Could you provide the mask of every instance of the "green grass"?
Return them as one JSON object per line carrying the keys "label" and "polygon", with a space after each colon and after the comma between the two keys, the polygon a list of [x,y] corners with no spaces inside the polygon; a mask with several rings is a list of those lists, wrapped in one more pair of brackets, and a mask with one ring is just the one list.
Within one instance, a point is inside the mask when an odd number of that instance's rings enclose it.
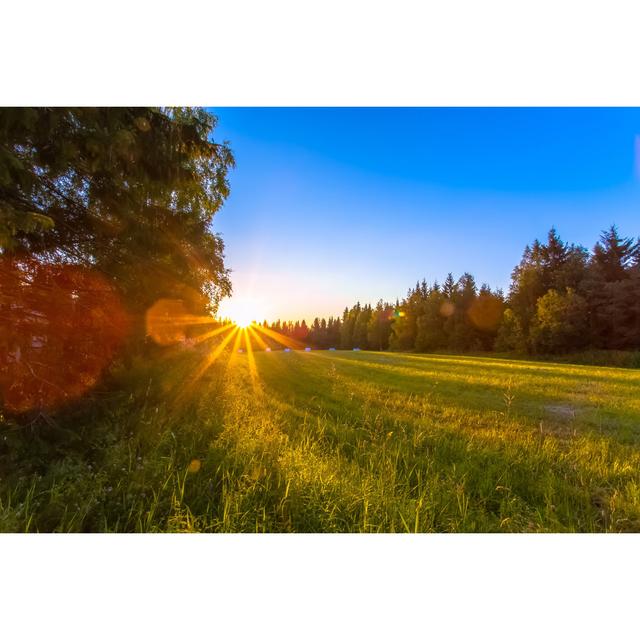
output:
{"label": "green grass", "polygon": [[0,453],[0,531],[402,532],[569,532],[640,531],[640,370],[479,357],[390,354],[370,352],[256,352],[257,380],[252,379],[248,354],[237,354],[232,363],[217,361],[197,382],[189,382],[199,360],[194,354],[176,356],[146,369],[140,368],[132,379],[119,374],[123,391],[95,397],[57,417],[57,427],[14,429],[6,423]]}

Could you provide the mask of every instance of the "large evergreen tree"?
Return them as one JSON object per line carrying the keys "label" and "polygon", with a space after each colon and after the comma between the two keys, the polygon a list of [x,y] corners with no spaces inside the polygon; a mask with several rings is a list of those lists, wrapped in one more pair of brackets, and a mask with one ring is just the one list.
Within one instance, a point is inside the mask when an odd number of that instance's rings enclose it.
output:
{"label": "large evergreen tree", "polygon": [[589,327],[591,343],[596,347],[625,349],[632,348],[640,348],[640,313],[638,309],[640,296],[640,242],[630,238],[622,238],[614,225],[602,233],[598,242],[594,247],[587,277],[582,284],[580,291],[589,303]]}
{"label": "large evergreen tree", "polygon": [[599,242],[594,246],[592,262],[594,269],[605,282],[615,282],[630,277],[632,267],[640,262],[640,240],[620,237],[616,226],[612,225],[609,229],[601,234]]}
{"label": "large evergreen tree", "polygon": [[215,306],[220,297],[230,292],[230,283],[223,262],[223,242],[211,229],[212,219],[228,195],[227,173],[234,161],[229,146],[212,141],[216,118],[202,109],[110,108],[11,108],[0,110],[0,245],[3,255],[17,264],[22,258],[35,258],[41,262],[73,262],[98,271],[114,284],[130,309],[141,312],[162,296],[189,297],[202,307]]}
{"label": "large evergreen tree", "polygon": [[[145,312],[167,297],[174,300],[164,309],[180,309],[181,315],[211,312],[231,288],[223,260],[223,242],[211,229],[212,219],[228,195],[227,173],[234,161],[228,146],[212,141],[216,118],[202,109],[110,108],[0,108],[0,387],[6,404],[19,411],[44,410],[77,394],[74,390],[90,387],[128,339],[130,355],[134,344],[143,344]],[[52,397],[51,388],[63,389],[59,398]]]}

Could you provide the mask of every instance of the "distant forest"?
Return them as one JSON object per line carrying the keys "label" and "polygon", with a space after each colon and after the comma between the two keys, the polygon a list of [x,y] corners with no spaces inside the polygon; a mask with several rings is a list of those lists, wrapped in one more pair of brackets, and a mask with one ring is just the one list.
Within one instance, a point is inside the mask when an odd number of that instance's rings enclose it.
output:
{"label": "distant forest", "polygon": [[391,303],[381,300],[375,305],[356,303],[352,308],[345,308],[340,317],[316,318],[309,327],[305,321],[264,323],[265,327],[314,348],[429,351],[514,351],[533,354],[561,354],[587,349],[640,350],[640,239],[621,237],[615,225],[603,232],[592,250],[562,241],[553,227],[549,232],[545,244],[537,240],[525,248],[521,261],[513,270],[508,295],[499,289],[493,290],[486,284],[478,286],[472,274],[466,272],[456,281],[450,272],[442,283],[423,280],[408,290],[404,299]]}

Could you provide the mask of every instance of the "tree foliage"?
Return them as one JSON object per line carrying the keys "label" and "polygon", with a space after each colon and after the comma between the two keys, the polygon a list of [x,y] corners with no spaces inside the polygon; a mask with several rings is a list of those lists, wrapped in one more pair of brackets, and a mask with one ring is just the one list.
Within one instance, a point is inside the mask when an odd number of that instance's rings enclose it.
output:
{"label": "tree foliage", "polygon": [[0,110],[0,244],[3,254],[17,261],[25,256],[48,262],[69,262],[87,266],[104,274],[123,296],[128,307],[140,312],[162,296],[179,297],[189,290],[204,303],[215,302],[231,290],[223,259],[223,242],[211,230],[211,220],[229,194],[227,173],[234,161],[228,145],[213,143],[211,136],[216,124],[215,117],[201,109],[110,108],[10,108]]}
{"label": "tree foliage", "polygon": [[234,161],[229,146],[212,141],[216,117],[201,109],[119,108],[0,108],[0,388],[4,406],[13,411],[41,410],[53,407],[96,383],[100,372],[115,358],[119,348],[128,345],[125,356],[143,343],[145,311],[161,299],[180,299],[193,313],[213,312],[220,298],[232,290],[224,261],[222,239],[212,231],[211,221],[230,192],[226,176]]}
{"label": "tree foliage", "polygon": [[535,351],[545,353],[560,353],[574,351],[584,347],[588,344],[587,323],[587,302],[571,288],[567,288],[564,292],[560,292],[555,289],[551,289],[537,300],[537,308],[531,331],[531,342]]}
{"label": "tree foliage", "polygon": [[563,353],[588,347],[608,349],[640,349],[640,241],[620,236],[614,225],[602,234],[592,253],[580,246],[564,242],[552,227],[545,242],[535,241],[525,248],[521,261],[513,270],[509,295],[505,298],[501,290],[492,290],[486,283],[478,287],[472,274],[464,273],[456,280],[450,272],[440,285],[436,280],[431,286],[423,279],[410,288],[403,300],[390,304],[380,300],[375,308],[359,303],[345,309],[340,319],[316,319],[309,332],[308,343],[317,348],[335,347],[426,352],[442,350],[453,351],[512,351],[534,353]]}

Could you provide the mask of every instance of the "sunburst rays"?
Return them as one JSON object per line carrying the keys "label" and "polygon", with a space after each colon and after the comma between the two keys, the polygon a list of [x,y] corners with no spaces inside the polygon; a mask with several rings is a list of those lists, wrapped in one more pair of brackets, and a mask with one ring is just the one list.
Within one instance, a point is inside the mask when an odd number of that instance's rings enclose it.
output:
{"label": "sunburst rays", "polygon": [[[261,393],[262,388],[254,350],[271,351],[272,347],[294,350],[301,350],[306,346],[299,341],[253,321],[245,323],[244,319],[239,317],[236,322],[226,322],[220,326],[219,321],[209,316],[199,316],[188,313],[183,300],[161,299],[150,308],[145,317],[147,333],[155,342],[164,346],[197,347],[200,352],[205,344],[212,340],[212,347],[205,352],[197,367],[183,382],[179,391],[176,395],[176,400],[184,399],[194,385],[217,360],[223,359],[225,370],[241,361],[246,362],[250,381],[255,393]],[[202,332],[200,328],[212,324],[217,326]]]}
{"label": "sunburst rays", "polygon": [[294,350],[300,350],[304,348],[303,344],[297,340],[280,334],[257,323],[252,323],[245,327],[231,322],[199,336],[195,341],[201,343],[217,337],[220,341],[206,356],[193,374],[186,383],[184,389],[189,389],[219,358],[226,357],[225,368],[236,366],[240,362],[246,362],[250,381],[256,395],[262,393],[259,370],[255,355],[254,350],[271,351],[270,344]]}
{"label": "sunburst rays", "polygon": [[185,390],[195,383],[213,364],[223,353],[231,340],[235,336],[239,336],[240,332],[239,327],[232,325],[227,325],[224,327],[228,332],[217,345],[217,346],[208,353],[195,371],[186,382],[184,386]]}
{"label": "sunburst rays", "polygon": [[253,348],[252,348],[250,331],[246,328],[242,333],[244,334],[250,378],[253,388],[255,393],[259,393],[261,388],[260,389],[258,378],[258,372],[255,358],[253,352]]}
{"label": "sunburst rays", "polygon": [[301,349],[305,346],[299,341],[276,332],[271,329],[255,323],[252,327],[264,334],[266,336],[283,346],[293,349]]}

